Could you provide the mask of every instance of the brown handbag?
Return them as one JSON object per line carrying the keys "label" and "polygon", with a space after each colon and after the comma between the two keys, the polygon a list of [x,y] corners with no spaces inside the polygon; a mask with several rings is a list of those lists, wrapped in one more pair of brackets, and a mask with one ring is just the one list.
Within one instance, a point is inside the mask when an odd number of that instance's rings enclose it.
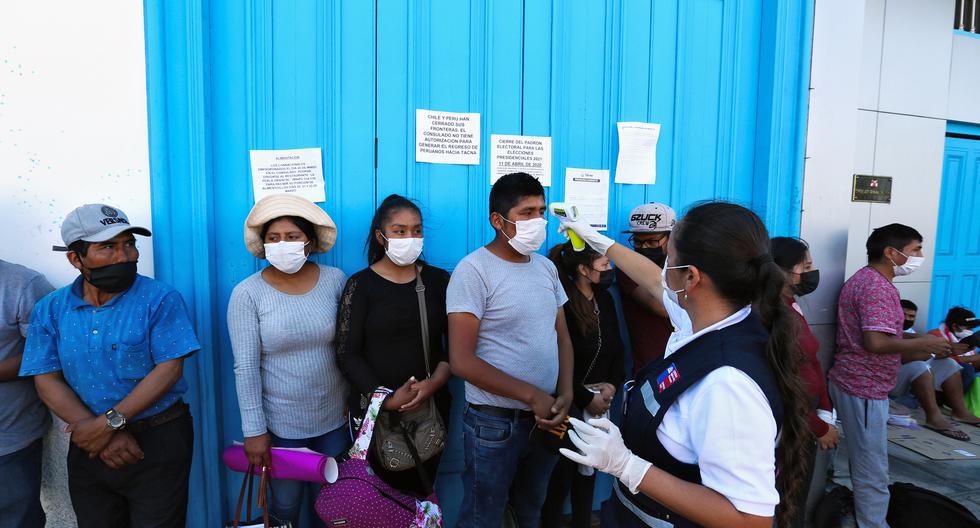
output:
{"label": "brown handbag", "polygon": [[[379,413],[375,426],[372,448],[375,458],[388,471],[400,471],[417,468],[427,488],[431,488],[431,480],[424,472],[421,465],[443,451],[445,447],[448,435],[446,427],[434,401],[434,397],[430,397],[421,407],[413,411],[403,412],[383,411]],[[420,313],[423,350],[427,378],[431,376],[429,353],[429,337],[425,296],[425,287],[422,281],[422,267],[417,268],[416,288]]]}

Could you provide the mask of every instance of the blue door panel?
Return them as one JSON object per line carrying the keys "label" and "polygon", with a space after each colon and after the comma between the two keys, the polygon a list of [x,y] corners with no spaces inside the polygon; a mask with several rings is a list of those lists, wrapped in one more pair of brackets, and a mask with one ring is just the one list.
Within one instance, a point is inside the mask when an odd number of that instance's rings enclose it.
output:
{"label": "blue door panel", "polygon": [[[935,256],[928,321],[930,328],[937,326],[944,318],[949,308],[959,305],[975,311],[980,310],[980,216],[977,212],[980,207],[977,191],[980,187],[980,138],[947,137],[946,141]],[[974,127],[973,131],[980,132],[980,127]]]}
{"label": "blue door panel", "polygon": [[[220,449],[242,437],[225,312],[233,286],[264,265],[244,251],[241,226],[253,202],[248,150],[321,147],[327,200],[321,205],[339,226],[336,248],[316,260],[353,273],[365,266],[364,243],[375,206],[390,193],[404,194],[421,202],[426,223],[426,260],[450,271],[461,258],[494,237],[488,221],[490,134],[550,135],[553,139],[552,187],[545,190],[549,201],[563,198],[566,167],[616,169],[617,121],[660,122],[656,185],[610,185],[609,235],[624,242],[629,209],[642,202],[663,200],[681,212],[699,199],[724,198],[755,207],[774,232],[794,233],[798,219],[812,2],[721,0],[380,0],[360,2],[337,0],[172,0],[145,0],[152,183],[157,276],[180,289],[192,310],[206,348],[187,365],[198,433],[189,525],[215,525],[230,514],[241,481],[222,468]],[[416,108],[481,114],[481,165],[474,166],[415,163],[415,112]],[[459,421],[462,383],[454,379],[453,437],[437,487],[451,527],[458,509],[462,460]],[[548,245],[562,242],[551,220]],[[976,289],[976,273],[955,283]],[[978,236],[973,234],[971,254],[977,255]]]}
{"label": "blue door panel", "polygon": [[[211,25],[210,41],[213,96],[210,102],[214,205],[215,297],[213,301],[218,340],[214,389],[220,393],[218,415],[222,428],[222,444],[211,448],[211,457],[218,457],[220,448],[242,438],[233,370],[234,362],[227,333],[226,318],[227,302],[235,285],[264,265],[245,251],[241,228],[253,201],[248,150],[314,147],[322,148],[326,196],[323,207],[338,225],[339,234],[335,248],[317,261],[350,270],[361,264],[363,242],[373,205],[374,97],[374,4],[309,1],[284,3],[216,1],[210,3],[212,19],[222,21]],[[239,474],[225,473],[225,508],[232,508],[240,485]]]}

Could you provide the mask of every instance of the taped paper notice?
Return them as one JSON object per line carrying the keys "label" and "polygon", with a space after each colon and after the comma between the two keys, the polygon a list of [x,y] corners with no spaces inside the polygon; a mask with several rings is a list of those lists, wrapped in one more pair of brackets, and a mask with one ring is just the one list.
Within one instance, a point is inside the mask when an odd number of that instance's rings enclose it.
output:
{"label": "taped paper notice", "polygon": [[257,201],[271,194],[292,193],[302,196],[313,202],[325,202],[325,194],[321,152],[321,148],[308,148],[304,149],[274,150],[249,150],[254,198]]}
{"label": "taped paper notice", "polygon": [[641,122],[617,122],[619,137],[619,150],[615,178],[615,183],[630,184],[654,184],[656,180],[656,151],[661,125]]}
{"label": "taped paper notice", "polygon": [[505,135],[491,134],[491,158],[490,185],[494,184],[501,176],[516,172],[525,172],[537,178],[544,187],[551,186],[552,155],[552,137],[535,136]]}
{"label": "taped paper notice", "polygon": [[566,168],[564,203],[576,205],[584,220],[588,222],[599,231],[607,230],[608,213],[609,170],[601,170]]}
{"label": "taped paper notice", "polygon": [[448,164],[478,165],[480,161],[480,113],[464,113],[444,112],[422,109],[416,109],[416,162]]}

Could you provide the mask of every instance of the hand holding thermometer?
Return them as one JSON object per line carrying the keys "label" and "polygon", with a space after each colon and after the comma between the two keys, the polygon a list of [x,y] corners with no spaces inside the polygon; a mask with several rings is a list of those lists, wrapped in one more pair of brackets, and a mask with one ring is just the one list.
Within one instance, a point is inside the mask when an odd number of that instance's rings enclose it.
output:
{"label": "hand holding thermometer", "polygon": [[[580,219],[580,215],[577,206],[560,202],[555,202],[550,205],[549,209],[552,215],[571,221],[576,221]],[[574,250],[578,252],[584,250],[586,245],[579,235],[572,230],[566,228],[566,232]]]}

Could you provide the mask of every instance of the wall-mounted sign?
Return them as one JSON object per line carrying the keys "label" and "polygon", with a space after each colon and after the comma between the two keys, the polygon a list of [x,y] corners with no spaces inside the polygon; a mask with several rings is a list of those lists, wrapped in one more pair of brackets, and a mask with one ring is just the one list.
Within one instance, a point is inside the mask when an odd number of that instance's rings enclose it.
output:
{"label": "wall-mounted sign", "polygon": [[313,202],[325,202],[325,190],[322,166],[321,148],[305,148],[301,149],[275,150],[249,150],[254,200],[258,201],[266,196],[279,193],[294,193],[304,197]]}
{"label": "wall-mounted sign", "polygon": [[890,203],[892,191],[892,177],[854,174],[852,190],[852,202]]}

